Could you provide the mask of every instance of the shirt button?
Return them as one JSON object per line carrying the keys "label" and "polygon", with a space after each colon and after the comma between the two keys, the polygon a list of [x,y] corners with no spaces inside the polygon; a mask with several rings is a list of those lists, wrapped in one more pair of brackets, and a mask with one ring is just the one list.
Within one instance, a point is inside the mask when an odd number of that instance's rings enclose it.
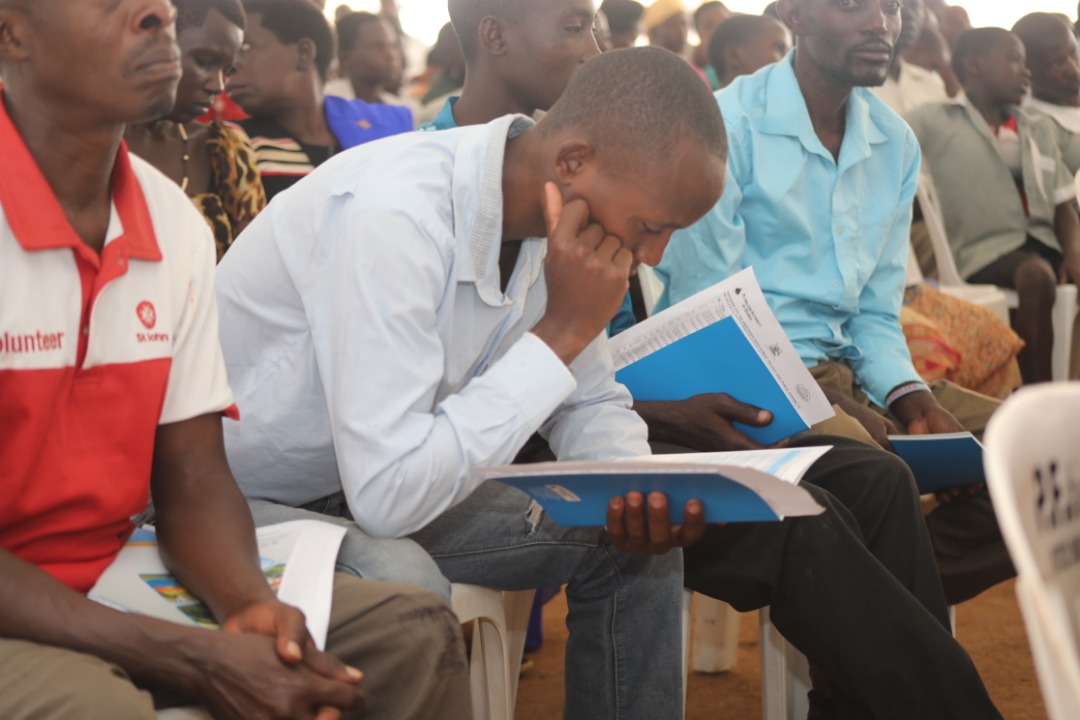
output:
{"label": "shirt button", "polygon": [[839,235],[843,235],[845,230],[843,226],[838,226],[836,229],[836,233]]}
{"label": "shirt button", "polygon": [[87,336],[89,332],[89,330],[88,326],[84,326],[82,329],[82,335]]}
{"label": "shirt button", "polygon": [[840,281],[833,281],[832,286],[835,288],[839,288],[841,284]]}

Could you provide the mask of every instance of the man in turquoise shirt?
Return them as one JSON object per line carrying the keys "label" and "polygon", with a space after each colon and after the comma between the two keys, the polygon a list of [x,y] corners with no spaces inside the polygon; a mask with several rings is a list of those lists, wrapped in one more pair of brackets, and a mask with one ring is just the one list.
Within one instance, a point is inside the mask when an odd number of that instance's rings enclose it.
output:
{"label": "man in turquoise shirt", "polygon": [[[870,437],[884,447],[898,426],[910,434],[981,431],[997,402],[946,383],[927,388],[915,370],[899,322],[914,198],[920,165],[919,145],[909,127],[866,88],[885,82],[900,29],[900,1],[870,0],[850,8],[825,0],[781,0],[778,11],[799,41],[794,52],[780,63],[741,78],[717,95],[729,136],[729,178],[721,201],[697,225],[675,234],[659,270],[668,287],[660,306],[678,302],[743,268],[753,266],[774,313],[832,402],[860,423],[843,416],[824,430]],[[928,519],[949,600],[958,602],[1013,574],[985,492],[944,503]]]}

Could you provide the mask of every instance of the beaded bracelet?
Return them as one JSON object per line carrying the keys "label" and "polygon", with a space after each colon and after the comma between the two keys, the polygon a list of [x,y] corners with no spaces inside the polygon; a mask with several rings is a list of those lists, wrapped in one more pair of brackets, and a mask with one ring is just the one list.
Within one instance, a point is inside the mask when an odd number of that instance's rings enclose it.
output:
{"label": "beaded bracelet", "polygon": [[921,382],[909,382],[901,385],[892,390],[887,396],[885,400],[886,407],[891,407],[894,402],[903,397],[914,392],[923,391],[929,392],[928,386]]}

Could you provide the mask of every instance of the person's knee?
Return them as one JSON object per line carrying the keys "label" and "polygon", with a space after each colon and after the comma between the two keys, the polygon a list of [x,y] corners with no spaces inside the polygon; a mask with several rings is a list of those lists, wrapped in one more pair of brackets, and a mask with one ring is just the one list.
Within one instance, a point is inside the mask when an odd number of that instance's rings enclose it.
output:
{"label": "person's knee", "polygon": [[1015,275],[1016,288],[1019,295],[1024,299],[1042,304],[1052,303],[1056,292],[1057,276],[1053,268],[1046,259],[1033,255],[1018,266]]}
{"label": "person's knee", "polygon": [[104,662],[89,662],[82,668],[67,675],[62,681],[41,690],[45,697],[41,706],[37,707],[26,717],[43,718],[63,718],[84,717],[107,718],[118,720],[153,720],[156,714],[150,694],[138,689],[120,671]]}
{"label": "person's knee", "polygon": [[361,661],[374,655],[382,656],[380,662],[394,665],[399,659],[406,664],[414,663],[421,657],[464,657],[459,620],[441,594],[421,587],[394,583],[359,581],[339,575],[335,585],[334,604],[356,609],[352,617],[343,617],[338,634],[345,639],[344,645],[356,650],[359,639],[360,658],[341,657],[347,662]]}
{"label": "person's knee", "polygon": [[337,570],[365,579],[421,587],[438,594],[444,605],[450,604],[450,584],[430,555],[417,543],[406,538],[388,540],[371,538],[354,526],[348,529],[340,550],[337,563]]}
{"label": "person's knee", "polygon": [[881,451],[874,460],[874,469],[873,476],[875,485],[886,487],[891,495],[900,497],[918,499],[919,493],[914,476],[909,466],[898,456],[892,453]]}

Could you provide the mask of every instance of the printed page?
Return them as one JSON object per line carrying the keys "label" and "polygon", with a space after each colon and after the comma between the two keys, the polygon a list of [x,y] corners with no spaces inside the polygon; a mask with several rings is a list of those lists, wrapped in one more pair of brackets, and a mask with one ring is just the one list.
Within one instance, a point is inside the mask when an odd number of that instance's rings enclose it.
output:
{"label": "printed page", "polygon": [[809,468],[829,450],[832,446],[818,446],[802,448],[753,450],[741,451],[655,455],[634,460],[663,464],[674,463],[700,465],[717,465],[741,467],[757,470],[794,485],[799,484]]}
{"label": "printed page", "polygon": [[477,470],[485,479],[501,481],[523,490],[540,503],[555,520],[565,526],[603,525],[608,499],[633,491],[666,493],[672,522],[680,522],[686,501],[696,498],[705,504],[707,522],[760,521],[819,514],[823,509],[798,483],[808,468],[830,448],[824,447],[724,453],[707,453],[626,458],[608,462],[554,462],[481,468]]}
{"label": "printed page", "polygon": [[[268,583],[281,600],[297,607],[305,613],[309,630],[320,650],[324,647],[328,624],[335,562],[346,529],[327,523],[305,520],[278,524],[257,529],[261,566]],[[174,622],[218,630],[218,624],[207,606],[179,583],[166,568],[160,558],[155,528],[145,525],[134,532],[114,562],[109,566],[89,593],[89,598],[124,612],[135,612]]]}
{"label": "printed page", "polygon": [[617,371],[693,333],[728,317],[733,317],[748,340],[774,377],[804,422],[809,426],[833,416],[832,407],[808,371],[768,306],[752,268],[748,268],[653,316],[609,340],[609,345]]}
{"label": "printed page", "polygon": [[329,624],[336,559],[346,531],[345,527],[322,522],[304,520],[269,526],[258,530],[260,553],[266,554],[271,546],[276,551],[288,547],[287,562],[278,595],[282,601],[295,606],[304,612],[307,626],[317,647],[324,651]]}

